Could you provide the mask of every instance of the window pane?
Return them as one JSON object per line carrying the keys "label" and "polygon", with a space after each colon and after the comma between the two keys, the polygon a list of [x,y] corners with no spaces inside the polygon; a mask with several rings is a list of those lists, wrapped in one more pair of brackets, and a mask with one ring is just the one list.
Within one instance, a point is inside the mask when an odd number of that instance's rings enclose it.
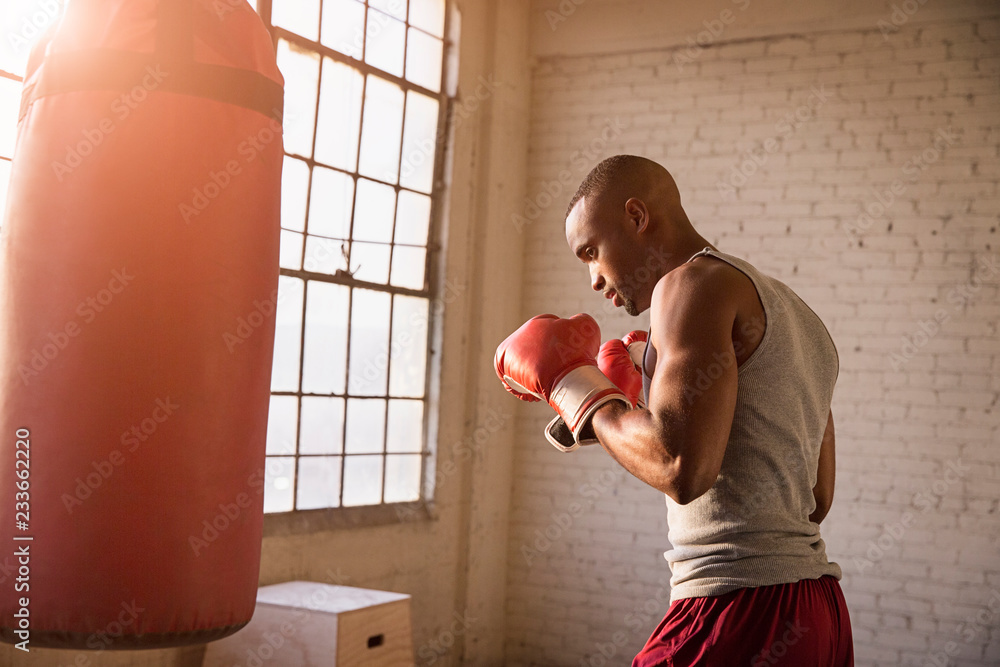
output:
{"label": "window pane", "polygon": [[389,243],[392,239],[393,216],[395,205],[395,189],[389,186],[364,179],[359,179],[357,187],[357,198],[355,208],[355,222],[353,232],[353,240]]}
{"label": "window pane", "polygon": [[365,61],[374,67],[396,76],[402,76],[405,44],[405,23],[376,10],[370,8],[368,14],[368,27],[366,35]]}
{"label": "window pane", "polygon": [[278,512],[291,511],[293,507],[293,490],[295,457],[267,457],[265,461],[264,512]]}
{"label": "window pane", "polygon": [[361,58],[364,36],[364,4],[355,0],[324,0],[321,42],[335,50],[357,59]]}
{"label": "window pane", "polygon": [[333,457],[304,457],[299,459],[299,473],[297,489],[296,509],[303,510],[339,506],[341,463],[341,456]]}
{"label": "window pane", "polygon": [[0,42],[0,69],[24,77],[30,51],[44,33],[59,20],[64,11],[65,1],[54,2],[17,0],[0,3],[0,26],[2,30]]}
{"label": "window pane", "polygon": [[418,400],[390,400],[389,405],[386,448],[386,452],[410,452],[417,453],[423,450],[423,402]]}
{"label": "window pane", "polygon": [[319,0],[277,0],[272,7],[272,23],[307,38],[314,40],[318,39]]}
{"label": "window pane", "polygon": [[362,289],[355,289],[353,293],[352,308],[350,363],[348,392],[353,395],[385,395],[387,374],[390,310],[390,294]]}
{"label": "window pane", "polygon": [[338,454],[342,452],[343,429],[344,423],[344,398],[332,398],[304,396],[302,400],[301,435],[299,450],[300,454]]}
{"label": "window pane", "polygon": [[299,362],[303,305],[303,283],[301,279],[284,276],[279,276],[279,292],[276,313],[276,324],[271,387],[271,391],[297,391],[299,384]]}
{"label": "window pane", "polygon": [[337,171],[317,166],[313,169],[308,232],[312,234],[339,239],[349,239],[351,212],[354,195],[354,181],[352,177]]}
{"label": "window pane", "polygon": [[442,67],[442,54],[443,50],[442,41],[410,27],[408,34],[406,69],[406,78],[410,81],[436,92],[440,90]]}
{"label": "window pane", "polygon": [[346,457],[343,485],[344,486],[343,501],[344,506],[352,506],[378,504],[381,499],[382,471],[382,455],[362,456]]}
{"label": "window pane", "polygon": [[394,242],[421,245],[426,245],[428,238],[428,233],[431,210],[431,197],[406,191],[400,191],[398,200],[397,215],[394,237]]}
{"label": "window pane", "polygon": [[[286,152],[311,157],[312,151],[313,131],[315,120],[320,57],[317,53],[294,50],[287,41],[280,39],[277,50],[277,61],[285,83],[283,130],[284,148]],[[292,4],[288,2],[279,2],[278,6]]]}
{"label": "window pane", "polygon": [[397,180],[404,98],[404,93],[400,87],[377,77],[368,76],[361,146],[359,173],[392,183]]}
{"label": "window pane", "polygon": [[385,495],[384,502],[403,502],[419,500],[420,493],[421,455],[392,455],[386,457],[386,466]]}
{"label": "window pane", "polygon": [[301,265],[303,246],[303,235],[299,233],[285,230],[281,230],[279,262],[280,267],[295,270],[299,270]]}
{"label": "window pane", "polygon": [[358,132],[361,115],[363,80],[361,73],[348,66],[326,57],[323,66],[315,157],[319,162],[347,170],[354,170],[357,162]]}
{"label": "window pane", "polygon": [[385,284],[389,281],[390,261],[390,246],[386,244],[360,243],[352,243],[351,254],[352,274],[355,279],[374,283]]}
{"label": "window pane", "polygon": [[352,399],[347,399],[347,417],[345,447],[345,452],[349,454],[368,453],[378,453],[383,451],[383,436],[386,404],[384,399]]}
{"label": "window pane", "polygon": [[424,285],[425,250],[421,248],[416,248],[404,246],[396,246],[393,251],[392,262],[391,284],[396,286],[420,290]]}
{"label": "window pane", "polygon": [[[0,78],[0,155],[9,158],[13,156],[16,138],[17,123],[20,101],[21,83],[8,78]],[[58,157],[63,160],[64,153]]]}
{"label": "window pane", "polygon": [[424,394],[427,347],[428,300],[424,298],[396,295],[394,299],[391,372],[389,384],[389,395],[422,398]]}
{"label": "window pane", "polygon": [[445,0],[410,0],[409,19],[410,24],[425,30],[439,37],[443,37],[445,10]]}
{"label": "window pane", "polygon": [[[417,93],[409,92],[407,96],[406,123],[403,135],[403,154],[409,158],[400,179],[401,185],[430,194],[433,183],[433,171],[437,134],[438,112],[439,104],[437,100]],[[419,160],[415,159],[416,154],[422,154],[426,159]]]}
{"label": "window pane", "polygon": [[282,174],[281,205],[281,226],[286,229],[296,231],[304,231],[306,214],[309,182],[309,172],[308,165],[303,161],[286,156],[283,163]]}
{"label": "window pane", "polygon": [[339,270],[347,270],[347,261],[345,255],[347,241],[334,240],[307,236],[306,241],[306,256],[304,264],[304,270],[333,275]]}
{"label": "window pane", "polygon": [[407,4],[405,0],[369,0],[369,5],[374,8],[386,13],[401,20],[406,20]]}
{"label": "window pane", "polygon": [[266,454],[271,455],[286,454],[295,454],[295,448],[298,413],[298,398],[293,396],[277,396],[271,395],[270,402],[267,429],[266,448]]}
{"label": "window pane", "polygon": [[343,393],[345,382],[345,368],[349,287],[316,281],[310,281],[308,287],[308,299],[306,313],[305,357],[303,371],[303,392],[316,393]]}

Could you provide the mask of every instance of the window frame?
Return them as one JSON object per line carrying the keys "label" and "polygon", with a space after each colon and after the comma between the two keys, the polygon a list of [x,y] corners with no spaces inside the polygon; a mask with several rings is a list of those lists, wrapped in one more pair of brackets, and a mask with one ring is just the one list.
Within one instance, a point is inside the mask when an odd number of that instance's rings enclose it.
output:
{"label": "window frame", "polygon": [[[293,509],[264,513],[264,536],[301,534],[324,530],[381,525],[436,518],[434,504],[437,421],[439,406],[440,343],[443,296],[443,229],[447,195],[446,166],[451,150],[457,62],[457,41],[453,34],[457,9],[453,0],[445,0],[440,89],[437,93],[401,76],[395,76],[363,61],[366,37],[360,58],[351,57],[321,43],[321,37],[314,41],[271,23],[273,0],[257,0],[257,10],[271,36],[276,54],[280,39],[319,55],[321,72],[317,78],[312,155],[308,157],[283,152],[283,156],[301,160],[310,168],[305,207],[308,216],[314,170],[317,166],[350,175],[356,182],[360,177],[393,187],[397,200],[401,190],[414,191],[397,183],[393,184],[357,173],[361,163],[356,162],[354,172],[316,162],[315,154],[321,90],[323,79],[322,68],[325,57],[355,69],[363,76],[362,113],[358,128],[358,153],[360,157],[368,76],[373,75],[399,86],[405,92],[412,91],[435,99],[439,102],[431,191],[427,195],[431,201],[425,260],[425,288],[421,290],[362,281],[341,270],[333,274],[297,269],[279,268],[279,275],[303,280],[303,310],[299,349],[299,387],[297,391],[270,392],[270,396],[295,396],[298,400],[296,442],[301,434],[302,397],[313,395],[303,393],[301,384],[305,352],[305,311],[308,295],[308,282],[313,281],[428,299],[428,314],[424,387],[421,462],[418,500],[406,502],[385,502],[385,479],[387,456],[385,445],[387,423],[383,426],[382,485],[379,504],[343,507],[344,472],[347,454],[341,451],[340,506],[306,509],[296,509],[299,453],[273,455],[294,458],[296,474],[292,489]],[[348,308],[347,362],[350,357],[351,307]],[[401,138],[398,174],[407,158]],[[369,3],[364,0],[364,26],[367,34]],[[317,22],[322,25],[323,0],[320,0]],[[303,260],[308,231],[303,227]],[[400,137],[405,129],[406,111],[404,106]],[[350,396],[349,387],[344,387],[344,400]],[[341,435],[346,435],[346,413]],[[354,213],[352,207],[351,229],[353,238]],[[392,363],[390,350],[387,377]],[[404,38],[409,39],[409,21]],[[390,314],[390,347],[392,332]]]}

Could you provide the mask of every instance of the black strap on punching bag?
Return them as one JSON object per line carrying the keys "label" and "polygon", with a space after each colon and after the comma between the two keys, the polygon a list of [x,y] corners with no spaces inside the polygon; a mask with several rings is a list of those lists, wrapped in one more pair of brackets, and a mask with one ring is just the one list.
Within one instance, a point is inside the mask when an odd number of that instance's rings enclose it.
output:
{"label": "black strap on punching bag", "polygon": [[20,118],[35,100],[49,95],[81,91],[104,90],[127,92],[138,86],[153,85],[159,90],[209,99],[257,111],[281,123],[283,112],[283,86],[260,73],[241,69],[194,61],[194,0],[160,0],[157,17],[156,49],[152,54],[102,49],[47,53],[40,65],[36,80],[30,70],[22,96]]}

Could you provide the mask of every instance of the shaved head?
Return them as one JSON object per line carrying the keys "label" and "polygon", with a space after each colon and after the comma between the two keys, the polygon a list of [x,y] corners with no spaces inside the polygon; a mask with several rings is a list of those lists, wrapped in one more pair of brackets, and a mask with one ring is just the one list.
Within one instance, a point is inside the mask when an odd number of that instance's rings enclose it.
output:
{"label": "shaved head", "polygon": [[602,160],[586,177],[569,203],[565,221],[566,240],[573,254],[589,267],[592,289],[602,292],[633,316],[649,307],[656,281],[682,262],[681,255],[686,257],[709,245],[694,229],[682,207],[678,187],[669,172],[659,164],[641,156],[619,155]]}
{"label": "shaved head", "polygon": [[618,155],[603,160],[587,175],[570,201],[566,214],[567,218],[580,199],[586,199],[591,203],[610,204],[614,209],[621,210],[628,199],[635,198],[642,200],[651,209],[663,212],[667,217],[687,220],[681,205],[679,190],[671,174],[661,165],[644,157],[632,155]]}

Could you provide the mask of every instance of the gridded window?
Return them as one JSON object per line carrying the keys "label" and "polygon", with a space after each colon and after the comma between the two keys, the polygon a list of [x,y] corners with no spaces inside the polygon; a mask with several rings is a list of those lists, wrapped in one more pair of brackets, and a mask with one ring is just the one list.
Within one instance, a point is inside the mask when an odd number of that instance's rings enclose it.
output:
{"label": "gridded window", "polygon": [[10,176],[11,164],[15,143],[17,119],[21,89],[21,76],[5,71],[4,65],[0,63],[0,224],[6,205],[7,193]]}
{"label": "gridded window", "polygon": [[4,27],[4,39],[0,40],[0,225],[5,211],[12,159],[16,140],[17,122],[22,84],[31,47],[41,33],[51,23],[57,20],[62,7],[56,6],[45,11],[30,11],[30,6],[19,7],[17,2],[0,11]]}
{"label": "gridded window", "polygon": [[446,0],[260,0],[259,11],[272,28],[279,67],[286,81],[279,296],[267,445],[265,511],[272,512],[414,501],[421,498],[428,382],[428,339],[433,312],[430,276],[443,121],[449,96],[441,89],[445,66]]}

